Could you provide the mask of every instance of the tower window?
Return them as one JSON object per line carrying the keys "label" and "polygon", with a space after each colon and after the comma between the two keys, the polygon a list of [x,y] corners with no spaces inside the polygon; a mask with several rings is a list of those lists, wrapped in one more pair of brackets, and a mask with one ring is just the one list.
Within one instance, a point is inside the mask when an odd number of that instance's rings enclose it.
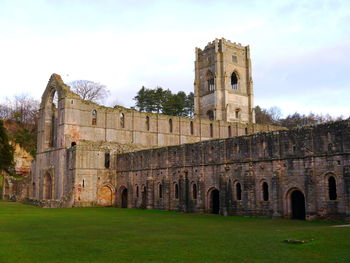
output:
{"label": "tower window", "polygon": [[232,61],[233,63],[237,63],[237,56],[232,55],[234,56],[232,56]]}
{"label": "tower window", "polygon": [[209,92],[213,92],[215,90],[214,77],[213,73],[209,70],[208,69],[206,76],[207,84],[207,88]]}
{"label": "tower window", "polygon": [[212,110],[208,110],[210,111],[207,111],[207,116],[209,120],[214,120],[214,112]]}
{"label": "tower window", "polygon": [[92,112],[92,125],[96,125],[97,121],[97,112],[98,111],[94,110]]}
{"label": "tower window", "polygon": [[235,118],[238,119],[239,119],[240,111],[241,110],[237,109],[235,111]]}
{"label": "tower window", "polygon": [[234,90],[238,90],[238,80],[237,76],[235,72],[233,72],[231,76],[231,88]]}

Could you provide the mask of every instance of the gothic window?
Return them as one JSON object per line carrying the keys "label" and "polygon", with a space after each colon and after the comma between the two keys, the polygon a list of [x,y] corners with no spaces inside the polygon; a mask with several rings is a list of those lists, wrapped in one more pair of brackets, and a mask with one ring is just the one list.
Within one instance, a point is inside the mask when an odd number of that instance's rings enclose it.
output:
{"label": "gothic window", "polygon": [[139,188],[137,184],[136,186],[136,196],[138,199],[139,195]]}
{"label": "gothic window", "polygon": [[105,168],[109,168],[110,166],[110,154],[111,153],[107,152],[105,154]]}
{"label": "gothic window", "polygon": [[172,133],[173,131],[173,124],[172,119],[169,119],[169,132]]}
{"label": "gothic window", "polygon": [[163,198],[163,193],[162,184],[159,184],[158,189],[158,194],[159,198]]}
{"label": "gothic window", "polygon": [[193,135],[194,133],[193,121],[190,121],[190,134]]}
{"label": "gothic window", "polygon": [[269,199],[269,195],[268,184],[265,182],[263,182],[262,187],[263,201],[268,201]]}
{"label": "gothic window", "polygon": [[123,113],[120,113],[120,117],[119,115],[120,121],[120,127],[123,128],[125,127],[125,117]]}
{"label": "gothic window", "polygon": [[337,196],[336,181],[334,177],[332,176],[331,175],[328,179],[328,186],[329,200],[337,200]]}
{"label": "gothic window", "polygon": [[177,183],[175,183],[174,187],[175,199],[178,199],[179,197],[179,187]]}
{"label": "gothic window", "polygon": [[197,199],[197,186],[198,185],[194,184],[192,186],[192,197],[193,199]]}
{"label": "gothic window", "polygon": [[97,123],[97,112],[98,111],[94,110],[92,112],[92,125],[96,125]]}
{"label": "gothic window", "polygon": [[236,200],[242,200],[242,192],[241,185],[242,184],[238,183],[236,185]]}
{"label": "gothic window", "polygon": [[210,92],[214,92],[215,88],[214,80],[214,76],[212,72],[209,70],[208,69],[206,76],[207,86],[207,90]]}
{"label": "gothic window", "polygon": [[145,122],[147,131],[151,130],[150,129],[150,121],[149,116],[146,116],[146,118]]}
{"label": "gothic window", "polygon": [[228,137],[232,137],[232,133],[231,126],[228,126]]}
{"label": "gothic window", "polygon": [[235,112],[235,118],[238,119],[239,119],[240,115],[240,109],[236,109]]}
{"label": "gothic window", "polygon": [[214,136],[213,131],[213,125],[214,124],[210,123],[210,137],[213,137]]}
{"label": "gothic window", "polygon": [[245,131],[245,135],[248,135],[248,128],[246,126]]}
{"label": "gothic window", "polygon": [[231,88],[234,90],[238,90],[238,80],[237,76],[235,72],[233,72],[231,76]]}
{"label": "gothic window", "polygon": [[212,110],[208,110],[210,111],[207,111],[207,116],[209,120],[214,120],[214,112]]}

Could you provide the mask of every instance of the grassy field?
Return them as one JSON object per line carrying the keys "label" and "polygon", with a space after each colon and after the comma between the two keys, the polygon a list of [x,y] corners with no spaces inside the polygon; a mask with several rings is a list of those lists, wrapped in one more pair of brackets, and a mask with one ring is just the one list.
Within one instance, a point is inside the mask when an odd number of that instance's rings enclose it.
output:
{"label": "grassy field", "polygon": [[[106,208],[83,208],[43,209],[22,204],[0,201],[0,262],[22,262],[135,262],[267,262],[300,263],[315,262],[319,263],[324,262],[350,262],[350,227],[329,227],[335,223],[313,222],[236,217],[226,217],[215,215],[189,214],[150,210]],[[282,241],[289,238],[310,241],[304,244],[289,244]]]}

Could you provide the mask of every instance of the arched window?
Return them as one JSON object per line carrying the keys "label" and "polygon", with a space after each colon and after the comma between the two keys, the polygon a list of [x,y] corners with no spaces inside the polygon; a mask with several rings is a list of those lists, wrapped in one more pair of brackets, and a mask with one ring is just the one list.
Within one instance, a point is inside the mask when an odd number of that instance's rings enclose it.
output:
{"label": "arched window", "polygon": [[119,115],[120,121],[120,127],[123,128],[125,127],[125,117],[123,113],[120,113],[120,117]]}
{"label": "arched window", "polygon": [[195,184],[193,184],[192,189],[192,197],[193,199],[197,199],[197,185]]}
{"label": "arched window", "polygon": [[246,126],[245,131],[245,135],[248,135],[248,128]]}
{"label": "arched window", "polygon": [[158,194],[159,198],[163,198],[163,193],[162,184],[159,184],[158,190]]}
{"label": "arched window", "polygon": [[236,200],[242,200],[242,192],[241,185],[240,183],[236,183]]}
{"label": "arched window", "polygon": [[136,196],[138,199],[139,195],[139,188],[137,184],[136,186]]}
{"label": "arched window", "polygon": [[337,200],[337,196],[336,181],[334,177],[332,176],[331,175],[328,179],[328,186],[329,200]]}
{"label": "arched window", "polygon": [[231,88],[234,90],[238,90],[238,78],[235,72],[233,72],[231,76]]}
{"label": "arched window", "polygon": [[174,193],[175,199],[177,199],[179,198],[179,187],[177,183],[175,183],[174,187],[174,191],[175,195]]}
{"label": "arched window", "polygon": [[190,121],[190,134],[193,135],[194,133],[193,121]]}
{"label": "arched window", "polygon": [[212,110],[208,110],[210,111],[207,111],[207,116],[209,120],[214,120],[214,114]]}
{"label": "arched window", "polygon": [[228,126],[228,137],[232,137],[232,133],[231,126]]}
{"label": "arched window", "polygon": [[173,131],[173,126],[172,119],[169,119],[169,132],[172,133]]}
{"label": "arched window", "polygon": [[268,184],[265,182],[263,182],[262,187],[263,201],[268,201],[269,199],[269,195]]}
{"label": "arched window", "polygon": [[210,123],[210,137],[213,137],[214,135],[213,129],[213,125],[214,124]]}
{"label": "arched window", "polygon": [[238,119],[239,119],[240,115],[240,109],[236,109],[235,112],[235,118]]}
{"label": "arched window", "polygon": [[97,123],[97,112],[98,111],[94,110],[92,112],[92,125],[96,125]]}
{"label": "arched window", "polygon": [[214,76],[212,72],[209,70],[208,69],[206,76],[207,86],[207,90],[210,92],[214,92],[215,88],[214,80]]}
{"label": "arched window", "polygon": [[151,130],[150,129],[150,121],[149,116],[146,116],[145,122],[147,131]]}

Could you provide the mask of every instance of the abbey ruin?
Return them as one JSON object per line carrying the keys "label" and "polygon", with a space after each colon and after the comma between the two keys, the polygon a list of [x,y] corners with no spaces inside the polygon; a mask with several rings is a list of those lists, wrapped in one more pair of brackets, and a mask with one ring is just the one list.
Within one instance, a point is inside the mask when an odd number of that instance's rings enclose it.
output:
{"label": "abbey ruin", "polygon": [[254,95],[249,47],[234,43],[224,39],[216,39],[203,49],[196,48],[194,93],[195,97],[195,119],[147,113],[121,107],[109,108],[82,99],[65,85],[59,75],[53,73],[43,94],[40,108],[37,153],[32,169],[30,182],[26,189],[26,200],[44,207],[99,206],[112,206],[132,208],[162,209],[189,212],[218,213],[224,215],[238,215],[295,218],[300,219],[350,219],[350,120],[291,130],[280,127],[256,124],[254,113]]}

